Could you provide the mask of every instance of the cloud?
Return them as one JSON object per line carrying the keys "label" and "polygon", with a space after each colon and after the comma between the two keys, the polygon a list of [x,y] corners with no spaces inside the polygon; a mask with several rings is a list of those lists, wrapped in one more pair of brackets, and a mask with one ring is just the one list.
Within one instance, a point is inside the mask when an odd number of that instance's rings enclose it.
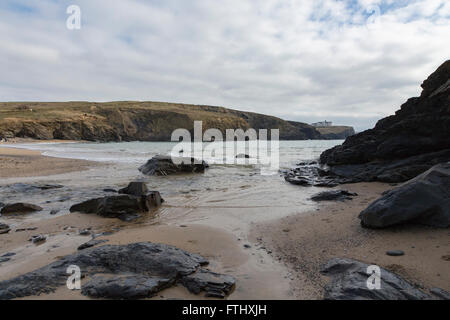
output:
{"label": "cloud", "polygon": [[82,12],[82,29],[71,31],[66,28],[66,9],[73,1],[34,0],[4,0],[0,5],[0,60],[5,62],[0,77],[0,101],[49,101],[85,100],[96,101],[129,100],[148,100],[217,105],[275,115],[289,119],[309,122],[325,119],[354,126],[359,130],[373,126],[377,119],[393,113],[407,98],[420,94],[420,83],[450,55],[450,4],[444,0],[405,1],[379,0],[289,0],[285,1],[265,0],[230,0],[224,1],[200,0],[187,1],[175,0],[115,0],[77,0]]}

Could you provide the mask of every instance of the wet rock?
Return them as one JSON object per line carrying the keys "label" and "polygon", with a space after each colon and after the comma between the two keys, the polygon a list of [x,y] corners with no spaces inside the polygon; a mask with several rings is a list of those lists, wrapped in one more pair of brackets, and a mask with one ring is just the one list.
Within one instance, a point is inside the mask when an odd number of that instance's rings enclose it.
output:
{"label": "wet rock", "polygon": [[283,173],[286,181],[292,184],[304,186],[329,187],[334,187],[340,184],[348,182],[348,179],[341,178],[334,175],[330,175],[329,172],[324,169],[316,162],[308,162],[302,164],[298,167]]}
{"label": "wet rock", "polygon": [[127,194],[137,196],[147,195],[148,191],[148,189],[145,183],[143,182],[130,182],[128,186],[125,188],[119,190],[118,193],[123,194]]}
{"label": "wet rock", "polygon": [[450,293],[442,289],[438,288],[432,288],[430,291],[430,293],[439,298],[445,300],[450,300]]}
{"label": "wet rock", "polygon": [[91,231],[88,229],[81,229],[83,230],[79,230],[79,235],[83,236],[87,236],[91,235]]}
{"label": "wet rock", "polygon": [[10,229],[11,230],[9,226],[3,223],[0,223],[0,234],[5,234],[9,233]]}
{"label": "wet rock", "polygon": [[107,188],[102,190],[105,192],[110,193],[117,193],[118,191],[114,189]]}
{"label": "wet rock", "polygon": [[324,299],[329,300],[414,300],[429,299],[430,297],[419,289],[397,275],[391,272],[381,268],[381,275],[380,279],[381,283],[380,289],[376,289],[370,290],[366,284],[371,274],[367,273],[367,269],[369,265],[355,260],[342,258],[334,258],[326,263],[322,268],[321,272],[326,275],[331,276],[332,280],[326,285]]}
{"label": "wet rock", "polygon": [[128,195],[110,196],[93,199],[75,205],[70,208],[70,212],[77,212],[91,214],[95,214],[107,217],[118,217],[126,215],[134,215],[138,213],[145,213],[161,205],[162,199],[158,191],[153,191],[147,195],[139,196]]}
{"label": "wet rock", "polygon": [[0,263],[2,263],[7,262],[11,260],[9,257],[0,257]]}
{"label": "wet rock", "polygon": [[205,169],[209,167],[205,161],[200,161],[194,158],[190,157],[175,157],[158,155],[149,160],[149,161],[138,169],[145,175],[160,175],[164,176],[173,174],[186,173],[201,173],[205,171]]}
{"label": "wet rock", "polygon": [[28,228],[20,228],[15,230],[15,232],[22,232],[29,231],[33,231],[39,229],[36,227],[30,227]]}
{"label": "wet rock", "polygon": [[50,211],[50,215],[57,215],[55,214],[59,213],[60,210],[59,210],[54,209]]}
{"label": "wet rock", "polygon": [[249,159],[250,157],[249,155],[245,154],[239,154],[234,158],[239,159]]}
{"label": "wet rock", "polygon": [[43,210],[43,208],[39,206],[33,204],[23,203],[15,203],[13,204],[8,204],[3,207],[0,212],[4,215],[6,214],[21,213],[29,213]]}
{"label": "wet rock", "polygon": [[38,244],[46,241],[46,237],[43,235],[35,235],[31,237],[28,241],[30,241],[34,244]]}
{"label": "wet rock", "polygon": [[313,196],[312,197],[311,199],[315,201],[339,201],[352,200],[354,196],[355,196],[359,195],[357,193],[353,193],[346,190],[330,190],[332,191],[327,191],[321,192]]}
{"label": "wet rock", "polygon": [[233,277],[226,275],[218,274],[201,268],[198,272],[182,278],[180,282],[192,293],[198,294],[202,291],[205,291],[205,295],[208,297],[223,298],[227,296],[231,292],[235,285],[236,281]]}
{"label": "wet rock", "polygon": [[78,250],[82,250],[90,248],[96,246],[96,245],[108,242],[110,240],[103,239],[99,240],[95,240],[93,239],[81,245],[76,249]]}
{"label": "wet rock", "polygon": [[[66,256],[59,260],[32,272],[4,281],[0,281],[0,299],[10,299],[53,292],[57,288],[65,285],[68,277],[67,268],[72,265],[77,265],[82,271],[82,276],[92,279],[82,289],[82,294],[104,297],[125,298],[150,296],[168,285],[174,284],[177,280],[183,283],[185,277],[192,276],[197,272],[202,272],[197,278],[186,279],[186,286],[193,288],[195,283],[200,290],[209,290],[212,294],[221,290],[227,295],[232,281],[231,278],[216,274],[203,274],[202,266],[208,264],[207,260],[202,257],[168,245],[143,242],[124,245],[106,245],[80,251],[75,254]],[[109,279],[104,274],[110,275]],[[100,274],[103,278],[97,278]]]}
{"label": "wet rock", "polygon": [[359,216],[361,223],[364,227],[377,228],[381,228],[409,222],[422,224],[437,227],[450,227],[450,163],[445,163],[437,165],[415,178],[388,192],[383,196],[369,205],[366,209],[361,212]]}
{"label": "wet rock", "polygon": [[401,250],[389,250],[391,251],[387,251],[386,254],[390,256],[403,256],[405,253]]}
{"label": "wet rock", "polygon": [[13,252],[9,252],[9,253],[4,254],[0,257],[9,257],[14,256],[17,254]]}
{"label": "wet rock", "polygon": [[85,284],[82,289],[82,294],[88,296],[96,298],[125,299],[135,299],[151,297],[160,291],[171,286],[174,280],[140,275],[120,275],[118,276],[114,276],[109,278],[104,276],[96,276]]}

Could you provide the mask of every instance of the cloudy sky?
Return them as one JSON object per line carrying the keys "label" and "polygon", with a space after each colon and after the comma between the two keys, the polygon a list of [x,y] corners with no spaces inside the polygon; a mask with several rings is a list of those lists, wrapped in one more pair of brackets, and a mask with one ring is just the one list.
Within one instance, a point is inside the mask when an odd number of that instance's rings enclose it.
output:
{"label": "cloudy sky", "polygon": [[[421,82],[443,62],[450,57],[450,1],[446,0],[245,0],[76,0],[68,1],[46,0],[1,0],[0,5],[0,71],[0,101],[87,101],[145,100],[217,105],[275,115],[286,119],[310,122],[327,119],[339,124],[353,125],[359,130],[373,126],[377,119],[393,113],[409,97],[419,95]],[[68,6],[75,4],[81,8],[81,30],[69,30],[66,25]]]}

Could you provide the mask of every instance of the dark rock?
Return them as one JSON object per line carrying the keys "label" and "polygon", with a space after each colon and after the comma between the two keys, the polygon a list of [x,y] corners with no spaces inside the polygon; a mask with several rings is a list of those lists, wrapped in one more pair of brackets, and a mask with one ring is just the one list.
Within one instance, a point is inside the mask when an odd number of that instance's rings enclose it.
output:
{"label": "dark rock", "polygon": [[328,300],[414,300],[429,299],[429,296],[397,275],[391,272],[381,268],[381,284],[380,289],[376,289],[370,290],[367,285],[367,281],[371,275],[366,272],[369,265],[355,260],[342,258],[334,258],[328,262],[322,267],[321,272],[332,277],[331,282],[326,285],[324,298]]}
{"label": "dark rock", "polygon": [[2,263],[12,260],[8,257],[0,257],[0,263]]}
{"label": "dark rock", "polygon": [[22,213],[29,213],[43,210],[43,208],[39,206],[31,204],[25,203],[17,203],[13,204],[8,204],[4,206],[1,210],[1,214]]}
{"label": "dark rock", "polygon": [[125,222],[131,222],[136,220],[142,217],[138,214],[121,214],[121,215],[117,217],[119,219]]}
{"label": "dark rock", "polygon": [[60,210],[55,209],[50,211],[50,215],[55,215],[60,212],[58,211]]}
{"label": "dark rock", "polygon": [[5,204],[1,202],[0,203],[0,209],[5,206]]}
{"label": "dark rock", "polygon": [[346,190],[330,190],[332,191],[327,191],[321,192],[313,196],[312,197],[311,199],[315,201],[339,201],[350,200],[354,199],[352,197],[359,195],[356,193],[352,193]]}
{"label": "dark rock", "polygon": [[379,121],[374,128],[347,138],[343,145],[337,146],[322,153],[320,159],[321,163],[330,166],[330,171],[335,174],[344,178],[354,179],[354,182],[365,181],[404,182],[426,171],[436,164],[450,161],[450,140],[447,135],[450,124],[450,60],[446,60],[423,84],[423,91],[420,97],[410,99],[393,115]]}
{"label": "dark rock", "polygon": [[91,231],[88,229],[81,229],[83,230],[79,230],[79,235],[83,236],[87,236],[91,235]]}
{"label": "dark rock", "polygon": [[239,159],[244,159],[242,158],[249,159],[250,157],[250,156],[246,154],[239,154],[234,158]]}
{"label": "dark rock", "polygon": [[210,297],[223,298],[231,292],[235,285],[236,280],[232,277],[227,275],[218,274],[201,268],[198,272],[182,278],[180,282],[191,292],[197,294],[202,291],[206,292],[205,296]]}
{"label": "dark rock", "polygon": [[162,202],[159,192],[154,191],[150,193],[151,194],[140,196],[141,197],[130,195],[110,196],[101,198],[93,199],[75,205],[70,208],[70,212],[78,212],[92,214],[96,214],[107,217],[118,217],[124,215],[133,215],[137,213],[143,213],[148,212],[153,208],[160,206]]}
{"label": "dark rock", "polygon": [[150,277],[142,275],[121,275],[108,278],[103,276],[95,276],[82,287],[82,294],[88,296],[96,298],[125,299],[134,299],[151,297],[160,291],[172,285],[174,281],[173,279],[166,279],[155,277]]}
{"label": "dark rock", "polygon": [[28,241],[30,241],[34,244],[38,244],[46,241],[46,237],[43,235],[35,235],[31,237]]}
{"label": "dark rock", "polygon": [[205,161],[199,161],[194,158],[190,157],[178,157],[164,156],[158,155],[149,160],[149,161],[138,169],[145,175],[162,175],[164,176],[173,174],[186,173],[201,173],[205,171],[205,169],[209,167]]}
{"label": "dark rock", "polygon": [[6,234],[11,230],[9,226],[3,223],[0,223],[0,234]]}
{"label": "dark rock", "polygon": [[81,245],[76,249],[78,250],[82,250],[96,246],[96,245],[108,242],[110,240],[102,239],[100,240],[91,240]]}
{"label": "dark rock", "polygon": [[362,225],[366,227],[377,228],[381,228],[408,222],[418,223],[436,227],[450,227],[450,164],[446,163],[435,166],[424,173],[400,186],[389,191],[383,196],[371,204],[364,210],[359,215]]}
{"label": "dark rock", "polygon": [[118,191],[114,189],[107,188],[102,190],[105,192],[112,193],[117,193]]}
{"label": "dark rock", "polygon": [[125,188],[119,190],[118,193],[123,194],[127,194],[136,196],[140,196],[145,195],[148,193],[148,189],[145,183],[143,182],[130,182],[128,186]]}
{"label": "dark rock", "polygon": [[386,254],[390,256],[403,256],[405,253],[403,251],[399,250],[389,250],[391,251],[387,251]]}
{"label": "dark rock", "polygon": [[9,257],[14,256],[17,254],[13,252],[9,252],[9,253],[4,254],[0,257]]}
{"label": "dark rock", "polygon": [[292,184],[304,186],[329,187],[334,187],[340,184],[349,182],[349,180],[345,178],[341,178],[335,175],[330,173],[322,168],[316,161],[310,161],[312,162],[300,163],[300,166],[291,170],[284,172],[284,177],[286,181]]}
{"label": "dark rock", "polygon": [[430,291],[430,293],[439,298],[445,300],[450,300],[450,293],[442,289],[438,288],[432,288]]}
{"label": "dark rock", "polygon": [[[108,245],[82,250],[75,254],[66,256],[59,260],[32,272],[4,281],[0,281],[0,299],[10,299],[53,292],[57,288],[66,284],[67,278],[67,268],[72,265],[77,265],[83,272],[82,276],[92,278],[82,290],[83,294],[119,298],[129,298],[138,292],[143,294],[146,290],[150,296],[167,284],[174,284],[177,280],[183,283],[183,278],[191,275],[200,270],[200,266],[207,264],[207,260],[202,257],[168,245],[144,242],[125,245]],[[231,279],[220,275],[201,275],[196,279],[188,279],[186,283],[195,283],[206,290],[217,287],[227,293]],[[94,278],[95,275],[111,275],[113,279],[109,282],[105,279]],[[158,286],[153,284],[150,280],[160,281]],[[223,279],[223,285],[220,285],[219,277]],[[132,290],[134,285],[137,291]],[[163,284],[161,279],[166,279]],[[120,294],[121,289],[124,293]]]}

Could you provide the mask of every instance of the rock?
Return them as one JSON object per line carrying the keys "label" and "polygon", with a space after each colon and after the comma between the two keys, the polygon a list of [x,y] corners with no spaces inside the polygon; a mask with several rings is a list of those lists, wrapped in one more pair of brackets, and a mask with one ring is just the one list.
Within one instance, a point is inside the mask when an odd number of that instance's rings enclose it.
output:
{"label": "rock", "polygon": [[227,275],[218,274],[201,268],[198,272],[182,278],[181,282],[189,291],[198,295],[201,291],[205,291],[207,297],[224,298],[231,292],[235,285],[236,280],[232,277]]}
{"label": "rock", "polygon": [[403,251],[399,250],[389,250],[391,251],[387,251],[386,254],[390,256],[403,256],[405,253]]}
{"label": "rock", "polygon": [[5,204],[1,202],[0,203],[0,209],[5,206]]}
{"label": "rock", "polygon": [[91,231],[88,229],[81,229],[83,230],[79,230],[79,235],[83,236],[87,236],[91,235]]}
{"label": "rock", "polygon": [[0,263],[2,263],[12,260],[8,257],[0,257]]}
{"label": "rock", "polygon": [[367,181],[402,182],[409,180],[426,171],[436,164],[450,161],[450,140],[447,135],[450,124],[450,60],[446,60],[423,84],[423,91],[420,97],[410,99],[393,115],[379,121],[374,128],[347,138],[343,144],[326,151],[320,157],[321,163],[329,166],[329,171],[341,177],[354,180],[352,182]]}
{"label": "rock", "polygon": [[0,234],[5,234],[9,233],[10,229],[11,230],[9,226],[3,223],[0,223]]}
{"label": "rock", "polygon": [[125,222],[131,222],[136,220],[142,217],[138,214],[121,214],[123,215],[119,215],[117,218]]}
{"label": "rock", "polygon": [[445,300],[450,300],[450,293],[442,289],[438,288],[432,288],[430,291],[430,293],[439,298]]}
{"label": "rock", "polygon": [[46,241],[46,237],[43,235],[35,235],[31,237],[28,241],[30,241],[34,244],[38,244]]}
{"label": "rock", "polygon": [[118,191],[114,189],[107,188],[102,190],[105,192],[110,193],[117,193]]}
{"label": "rock", "polygon": [[321,167],[316,161],[300,163],[298,167],[283,173],[286,181],[292,184],[304,186],[329,187],[334,187],[342,183],[347,183],[348,179],[338,177],[334,175],[330,175],[329,172],[321,168]]}
{"label": "rock", "polygon": [[364,210],[360,214],[361,223],[364,227],[377,228],[382,228],[409,222],[422,224],[437,227],[450,227],[450,163],[444,163],[433,167],[424,173],[394,189],[390,190],[383,196],[372,203]]}
{"label": "rock", "polygon": [[381,283],[380,289],[376,289],[370,290],[367,285],[367,281],[371,275],[366,272],[369,265],[355,260],[343,258],[334,258],[326,263],[321,270],[322,273],[333,278],[326,286],[324,299],[329,300],[416,300],[429,299],[430,297],[419,289],[415,287],[397,275],[380,267],[381,273],[380,279]]}
{"label": "rock", "polygon": [[81,245],[76,249],[78,250],[82,250],[96,246],[96,245],[108,242],[110,240],[103,239],[99,240],[95,240],[93,239]]}
{"label": "rock", "polygon": [[150,277],[142,275],[120,275],[108,278],[103,276],[96,276],[85,284],[82,289],[82,294],[88,296],[96,298],[123,299],[135,299],[151,297],[160,291],[172,285],[174,280],[172,279],[166,279],[155,277]]}
{"label": "rock", "polygon": [[144,213],[148,212],[153,208],[160,206],[162,202],[159,192],[154,191],[150,193],[151,194],[140,196],[141,197],[130,195],[110,196],[93,199],[75,205],[70,208],[70,212],[77,212],[90,214],[94,214],[107,217],[116,217],[127,215],[134,215],[137,213]]}
{"label": "rock", "polygon": [[245,154],[239,154],[234,158],[239,159],[249,159],[250,157],[249,155]]}
{"label": "rock", "polygon": [[173,174],[186,173],[201,173],[205,171],[205,169],[209,167],[205,161],[199,161],[194,158],[190,157],[178,157],[164,156],[158,155],[149,160],[149,161],[138,169],[145,175],[162,175],[164,176]]}
{"label": "rock", "polygon": [[332,191],[327,191],[321,192],[313,196],[312,197],[311,199],[315,201],[341,201],[350,200],[354,199],[352,197],[359,195],[357,193],[353,193],[346,190],[330,190]]}
{"label": "rock", "polygon": [[[228,292],[232,279],[225,276],[206,272],[200,268],[209,262],[202,257],[168,245],[144,242],[124,245],[107,245],[91,248],[66,256],[55,262],[29,273],[7,280],[0,282],[0,299],[10,299],[54,292],[57,288],[65,285],[68,277],[67,268],[72,265],[77,265],[82,271],[82,276],[91,280],[82,287],[82,293],[99,297],[106,297],[123,298],[151,296],[164,287],[172,285],[177,281],[191,288],[197,287],[203,290]],[[192,277],[197,272],[201,272],[197,277]],[[184,277],[192,276],[185,281]],[[97,278],[100,274],[103,278]]]}
{"label": "rock", "polygon": [[60,210],[55,209],[54,209],[50,211],[50,215],[55,215],[60,212],[58,211]]}
{"label": "rock", "polygon": [[148,193],[148,189],[145,183],[143,182],[130,182],[128,186],[125,188],[119,190],[118,193],[123,194],[127,194],[136,196],[140,196],[145,195]]}
{"label": "rock", "polygon": [[0,257],[9,257],[14,256],[17,254],[13,252],[9,252],[9,253],[4,254]]}
{"label": "rock", "polygon": [[21,213],[29,213],[43,210],[43,208],[39,206],[31,204],[25,203],[16,203],[14,204],[8,204],[3,207],[0,212],[4,215],[4,214]]}

